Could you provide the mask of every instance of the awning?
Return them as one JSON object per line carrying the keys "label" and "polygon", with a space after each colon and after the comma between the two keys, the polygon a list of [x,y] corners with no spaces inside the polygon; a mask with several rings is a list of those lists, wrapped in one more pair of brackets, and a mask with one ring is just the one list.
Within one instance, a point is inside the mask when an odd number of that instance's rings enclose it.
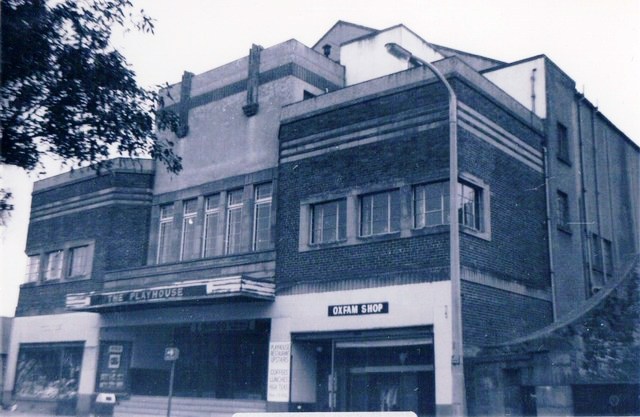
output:
{"label": "awning", "polygon": [[81,293],[66,294],[66,308],[70,310],[92,310],[109,309],[121,306],[141,306],[160,303],[175,303],[199,300],[239,297],[253,299],[272,301],[275,299],[275,284],[273,279],[258,279],[240,275],[201,280],[180,282],[169,285],[114,291],[97,291]]}

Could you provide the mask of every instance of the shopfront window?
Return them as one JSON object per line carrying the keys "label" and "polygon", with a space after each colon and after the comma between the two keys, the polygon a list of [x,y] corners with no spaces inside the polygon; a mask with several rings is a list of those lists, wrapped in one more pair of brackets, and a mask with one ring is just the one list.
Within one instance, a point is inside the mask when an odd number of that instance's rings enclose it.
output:
{"label": "shopfront window", "polygon": [[15,397],[26,399],[60,399],[75,398],[77,395],[82,359],[83,348],[82,344],[41,344],[36,345],[21,345],[18,359],[15,386]]}

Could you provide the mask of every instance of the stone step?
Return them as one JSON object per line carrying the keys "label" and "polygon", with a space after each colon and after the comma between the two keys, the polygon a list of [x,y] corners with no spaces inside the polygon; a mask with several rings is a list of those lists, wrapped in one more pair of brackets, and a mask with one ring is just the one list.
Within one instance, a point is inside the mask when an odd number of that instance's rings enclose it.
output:
{"label": "stone step", "polygon": [[[218,399],[208,398],[174,397],[172,400],[172,408],[171,415],[174,417],[230,417],[237,412],[266,412],[266,401],[256,400]],[[121,401],[115,408],[114,413],[114,417],[153,417],[157,416],[162,417],[166,416],[167,402],[167,397],[133,396],[130,399]]]}

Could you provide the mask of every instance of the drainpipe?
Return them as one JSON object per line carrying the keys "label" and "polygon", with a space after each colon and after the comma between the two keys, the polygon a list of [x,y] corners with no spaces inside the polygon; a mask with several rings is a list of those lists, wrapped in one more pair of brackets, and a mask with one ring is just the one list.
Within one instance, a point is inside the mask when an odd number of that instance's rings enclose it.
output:
{"label": "drainpipe", "polygon": [[583,94],[581,94],[577,104],[578,120],[579,157],[580,159],[580,198],[581,202],[580,206],[581,212],[581,217],[580,222],[583,239],[583,261],[584,268],[585,277],[587,281],[585,288],[585,298],[590,298],[590,287],[592,282],[591,261],[591,238],[590,240],[588,225],[589,227],[586,203],[586,193],[584,171],[584,148],[582,132],[582,128],[581,105],[582,101],[586,100]]}
{"label": "drainpipe", "polygon": [[[613,203],[613,195],[611,179],[610,147],[608,138],[605,138],[606,173],[608,194],[609,208],[610,229],[612,238],[617,237],[616,225],[614,220]],[[616,271],[617,260],[620,259],[616,240],[612,239],[612,250],[613,260],[612,265],[613,269],[611,272],[613,276],[617,276],[614,271]]]}
{"label": "drainpipe", "polygon": [[531,72],[531,78],[530,76],[531,86],[531,109],[532,113],[536,114],[536,105],[535,107],[536,101],[535,87],[536,79],[536,74],[537,68],[533,68]]}
{"label": "drainpipe", "polygon": [[545,138],[545,142],[542,148],[543,153],[544,171],[544,178],[546,193],[545,192],[546,200],[546,218],[548,238],[547,237],[549,266],[549,272],[551,281],[553,321],[557,321],[557,303],[556,294],[555,271],[553,251],[553,246],[551,216],[551,200],[552,194],[550,188],[550,182],[549,169],[547,144]]}
{"label": "drainpipe", "polygon": [[[596,228],[598,236],[597,242],[591,242],[594,244],[600,245],[600,254],[604,254],[604,246],[602,240],[601,218],[600,205],[600,200],[598,165],[597,161],[598,151],[596,133],[595,118],[598,112],[597,107],[591,107],[591,124],[592,146],[593,161],[594,183],[594,200],[596,211]],[[603,284],[606,283],[607,278],[606,273],[606,268],[603,261]]]}
{"label": "drainpipe", "polygon": [[431,63],[413,56],[410,51],[395,43],[389,43],[384,45],[389,53],[401,59],[406,59],[409,63],[427,67],[447,89],[449,101],[449,171],[450,245],[450,269],[451,291],[452,329],[452,415],[457,416],[466,415],[466,405],[463,360],[463,351],[461,293],[460,258],[459,225],[457,208],[458,178],[457,131],[458,127],[457,118],[457,98],[453,89],[442,73]]}

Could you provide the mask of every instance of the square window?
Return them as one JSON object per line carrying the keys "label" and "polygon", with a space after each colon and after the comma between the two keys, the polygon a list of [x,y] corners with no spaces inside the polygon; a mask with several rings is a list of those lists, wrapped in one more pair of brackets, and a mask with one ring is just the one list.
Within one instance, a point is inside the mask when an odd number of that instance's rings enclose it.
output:
{"label": "square window", "polygon": [[373,194],[365,195],[360,198],[360,236],[369,236],[394,232],[400,230],[400,195],[399,190],[393,190]]}
{"label": "square window", "polygon": [[[415,186],[413,195],[414,199],[413,205],[414,215],[414,228],[421,228],[449,224],[450,200],[449,185],[448,181],[440,182]],[[457,202],[458,220],[460,225],[473,230],[479,231],[483,230],[483,209],[482,204],[483,192],[482,188],[476,186],[466,182],[459,182],[457,188]]]}
{"label": "square window", "polygon": [[312,217],[311,226],[311,243],[324,243],[335,242],[346,238],[346,198],[338,200],[322,203],[312,205],[311,210]]}
{"label": "square window", "polygon": [[414,202],[413,206],[414,214],[414,228],[421,228],[447,224],[449,223],[449,182],[436,182],[438,183],[424,184],[415,186],[413,194]]}

